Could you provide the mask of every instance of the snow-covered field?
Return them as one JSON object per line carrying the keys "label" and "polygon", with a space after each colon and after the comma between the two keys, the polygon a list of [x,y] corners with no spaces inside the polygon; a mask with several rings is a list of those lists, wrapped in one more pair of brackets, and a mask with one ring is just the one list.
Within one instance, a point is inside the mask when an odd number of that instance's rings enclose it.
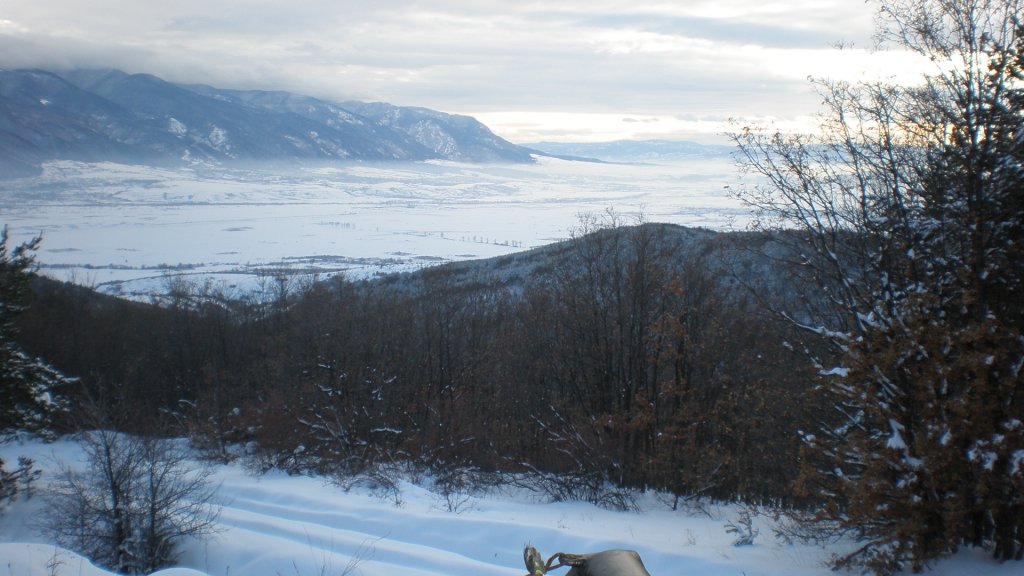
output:
{"label": "snow-covered field", "polygon": [[[733,546],[734,536],[725,532],[725,524],[737,517],[737,507],[708,505],[703,512],[692,510],[672,511],[651,494],[639,497],[641,512],[612,512],[579,502],[541,503],[530,492],[504,491],[474,496],[451,513],[442,498],[420,485],[403,483],[399,504],[358,488],[347,492],[321,479],[272,473],[256,477],[237,464],[217,468],[214,480],[220,483],[218,499],[222,506],[217,535],[185,544],[179,567],[158,572],[162,576],[341,576],[347,572],[352,576],[522,576],[525,572],[521,557],[524,544],[536,546],[545,557],[558,551],[580,553],[616,548],[637,549],[652,576],[824,576],[833,573],[821,563],[831,552],[811,546],[779,542],[772,534],[770,518],[757,516],[759,533],[752,546]],[[45,500],[39,495],[15,503],[0,516],[0,573],[4,576],[107,576],[112,573],[93,567],[87,560],[42,540],[32,522]],[[44,471],[42,485],[57,459],[71,463],[81,459],[75,443],[65,440],[53,444],[13,443],[0,446],[0,455],[11,464],[22,454],[33,456]],[[964,553],[935,567],[935,576],[1018,576],[1024,569],[1019,563],[997,564],[977,553]]]}
{"label": "snow-covered field", "polygon": [[479,165],[436,162],[393,164],[343,164],[251,170],[201,167],[170,169],[108,163],[89,164],[63,161],[45,164],[43,176],[0,183],[0,225],[6,225],[17,242],[41,233],[44,244],[37,257],[43,274],[97,287],[107,293],[143,295],[160,288],[167,275],[182,274],[216,278],[223,286],[250,286],[269,271],[312,272],[327,275],[344,272],[355,277],[411,269],[445,261],[492,257],[545,244],[567,237],[582,213],[600,213],[612,208],[629,223],[642,211],[646,220],[717,228],[744,227],[747,213],[727,192],[738,180],[732,158],[724,155],[700,157],[670,165],[601,164],[542,159],[536,165]]}

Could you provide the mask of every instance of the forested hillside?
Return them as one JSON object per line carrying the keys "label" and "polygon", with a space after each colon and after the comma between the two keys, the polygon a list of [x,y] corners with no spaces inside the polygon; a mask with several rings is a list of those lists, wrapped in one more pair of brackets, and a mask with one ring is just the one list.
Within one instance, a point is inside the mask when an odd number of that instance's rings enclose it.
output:
{"label": "forested hillside", "polygon": [[610,229],[593,221],[568,242],[491,261],[445,265],[412,274],[358,282],[340,280],[296,286],[285,276],[268,279],[267,290],[244,301],[228,300],[211,287],[171,278],[169,299],[153,305],[108,298],[76,286],[37,279],[35,304],[20,321],[24,347],[81,379],[75,387],[75,400],[100,403],[124,429],[141,433],[186,434],[224,458],[229,444],[250,443],[269,466],[343,474],[401,460],[441,471],[542,472],[554,498],[584,498],[613,506],[630,505],[620,489],[651,486],[685,496],[702,495],[759,502],[792,502],[801,423],[816,412],[800,354],[798,335],[763,311],[750,287],[774,287],[765,294],[795,302],[800,298],[771,259],[755,254],[775,242],[768,235],[726,234],[655,224]]}

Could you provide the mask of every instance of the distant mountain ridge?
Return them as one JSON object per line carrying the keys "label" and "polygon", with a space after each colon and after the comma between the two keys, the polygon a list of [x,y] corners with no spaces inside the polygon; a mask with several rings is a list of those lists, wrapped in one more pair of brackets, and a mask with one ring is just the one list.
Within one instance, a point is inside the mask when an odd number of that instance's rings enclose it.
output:
{"label": "distant mountain ridge", "polygon": [[440,159],[469,162],[532,162],[531,151],[502,139],[472,117],[447,114],[423,108],[401,107],[383,103],[335,102],[287,92],[226,90],[204,85],[174,84],[148,74],[130,74],[117,70],[77,70],[58,73],[34,69],[0,70],[0,177],[38,174],[40,163],[51,159],[134,161],[161,163],[192,161],[264,160],[270,161],[355,159],[384,161]]}

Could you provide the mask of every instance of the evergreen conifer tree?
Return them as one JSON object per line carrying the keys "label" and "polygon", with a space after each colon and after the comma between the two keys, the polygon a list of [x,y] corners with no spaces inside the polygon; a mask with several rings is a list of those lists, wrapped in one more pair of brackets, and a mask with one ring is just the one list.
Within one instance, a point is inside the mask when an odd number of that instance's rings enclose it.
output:
{"label": "evergreen conifer tree", "polygon": [[31,294],[30,283],[35,251],[41,241],[37,238],[9,249],[7,231],[5,227],[0,233],[0,435],[6,435],[20,431],[28,431],[47,436],[52,435],[53,417],[66,408],[61,393],[70,380],[43,361],[26,354],[17,343],[17,318],[29,307]]}

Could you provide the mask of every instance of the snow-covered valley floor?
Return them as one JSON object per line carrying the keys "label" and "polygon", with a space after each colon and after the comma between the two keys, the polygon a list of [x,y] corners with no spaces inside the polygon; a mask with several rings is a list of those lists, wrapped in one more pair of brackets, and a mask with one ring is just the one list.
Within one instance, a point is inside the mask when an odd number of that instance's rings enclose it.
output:
{"label": "snow-covered valley floor", "polygon": [[[451,511],[443,498],[420,485],[404,482],[397,502],[358,488],[347,491],[322,479],[275,473],[254,475],[238,464],[217,467],[218,501],[222,507],[216,535],[185,543],[178,567],[158,572],[162,576],[343,576],[523,576],[522,549],[527,543],[538,548],[545,557],[556,552],[584,553],[616,548],[637,549],[652,576],[823,576],[833,573],[822,564],[832,551],[807,545],[779,542],[772,534],[770,518],[763,514],[755,519],[760,532],[753,545],[736,547],[724,526],[740,512],[736,506],[706,505],[700,511],[692,509],[673,511],[653,495],[639,495],[640,512],[613,512],[578,502],[543,503],[532,493],[509,489],[473,496]],[[0,515],[0,576],[110,576],[77,555],[46,542],[34,525],[45,500],[38,491],[34,497],[16,502]],[[44,473],[37,490],[42,491],[56,460],[76,463],[82,456],[75,443],[64,439],[51,445],[35,441],[0,445],[0,455],[10,464],[20,455],[32,456]],[[937,565],[932,573],[938,576],[1015,576],[1024,572],[1021,563],[996,564],[982,554],[967,552]]]}
{"label": "snow-covered valley floor", "polygon": [[261,167],[250,169],[216,167],[166,168],[108,163],[50,162],[39,177],[2,182],[0,186],[0,225],[7,225],[15,242],[41,234],[44,239],[37,258],[42,274],[95,287],[107,293],[142,297],[162,289],[167,276],[182,275],[201,280],[208,277],[229,288],[253,289],[267,273],[365,276],[420,268],[441,262],[493,257],[555,242],[569,236],[581,213],[599,214],[611,208],[628,224],[641,212],[646,220],[721,229],[745,224],[746,212],[728,193],[738,178],[731,157],[714,155],[662,166],[584,163],[544,159],[533,165],[482,165],[445,162],[413,162],[397,164],[345,163],[320,166]]}

